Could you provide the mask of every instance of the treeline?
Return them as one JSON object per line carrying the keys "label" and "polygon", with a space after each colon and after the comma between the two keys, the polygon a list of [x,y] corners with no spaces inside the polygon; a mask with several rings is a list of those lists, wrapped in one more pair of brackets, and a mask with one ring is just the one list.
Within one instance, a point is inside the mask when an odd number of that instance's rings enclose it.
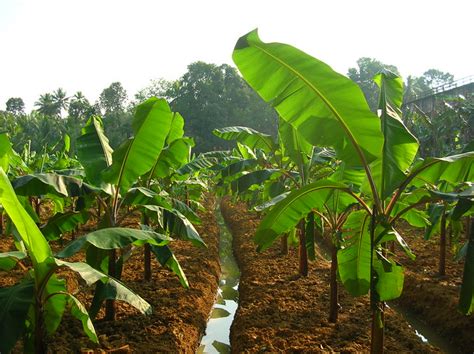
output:
{"label": "treeline", "polygon": [[[179,79],[175,81],[157,80],[138,92],[130,100],[127,92],[120,82],[115,82],[103,90],[96,103],[91,103],[80,91],[69,97],[63,89],[41,95],[35,104],[35,109],[30,113],[26,114],[24,102],[21,98],[10,98],[6,103],[6,111],[0,111],[0,127],[9,132],[15,149],[20,152],[27,143],[32,150],[36,151],[55,146],[66,132],[71,138],[71,142],[75,141],[88,118],[93,115],[102,115],[106,132],[113,148],[132,133],[130,124],[135,106],[140,102],[153,96],[166,98],[174,111],[180,112],[187,122],[185,134],[194,138],[196,145],[195,151],[203,151],[227,149],[227,143],[211,134],[213,129],[231,125],[242,125],[251,127],[270,134],[277,134],[277,116],[273,109],[266,105],[255,92],[248,87],[233,67],[226,65],[218,65],[201,62],[196,62],[189,65],[186,73]],[[75,151],[74,144],[70,148]]]}
{"label": "treeline", "polygon": [[[174,111],[180,112],[187,121],[186,135],[194,138],[196,145],[195,152],[228,149],[227,143],[216,137],[211,133],[213,129],[233,125],[247,126],[275,136],[277,132],[278,117],[273,109],[263,102],[259,96],[245,83],[234,68],[226,64],[218,65],[201,62],[196,62],[189,65],[186,73],[176,81],[155,80],[130,98],[127,92],[120,82],[115,82],[103,90],[96,102],[92,103],[79,91],[70,97],[61,87],[54,92],[41,95],[35,104],[35,109],[29,113],[25,113],[25,106],[22,98],[14,97],[7,100],[5,111],[0,111],[0,126],[9,133],[15,149],[19,152],[26,147],[33,151],[38,151],[55,148],[65,134],[70,135],[72,144],[71,149],[75,151],[74,143],[86,121],[91,115],[102,115],[107,135],[113,148],[132,133],[130,124],[135,105],[148,98],[154,96],[166,98]],[[417,136],[423,148],[421,155],[444,155],[460,149],[474,137],[474,99],[457,97],[440,103],[436,111],[436,118],[427,116],[417,111],[405,116],[406,123]],[[357,62],[357,66],[349,69],[347,75],[360,86],[372,110],[377,106],[377,88],[373,80],[374,75],[382,70],[388,70],[398,73],[396,66],[385,64],[373,58],[360,58]],[[453,81],[453,75],[431,68],[419,77],[408,76],[405,83],[405,101],[409,101],[428,92],[436,87]]]}

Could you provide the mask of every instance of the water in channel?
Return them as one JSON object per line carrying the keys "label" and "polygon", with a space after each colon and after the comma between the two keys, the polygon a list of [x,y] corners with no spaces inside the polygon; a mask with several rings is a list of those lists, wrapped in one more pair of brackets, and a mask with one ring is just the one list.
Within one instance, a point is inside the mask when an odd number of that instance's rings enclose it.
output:
{"label": "water in channel", "polygon": [[431,344],[439,349],[444,353],[449,354],[459,354],[460,352],[452,343],[448,342],[445,338],[441,336],[434,330],[430,326],[426,324],[411,313],[395,303],[391,302],[388,306],[403,316],[415,333],[420,339],[424,343]]}
{"label": "water in channel", "polygon": [[220,230],[219,251],[221,270],[217,299],[208,322],[205,336],[202,338],[198,353],[230,353],[230,328],[236,311],[238,306],[238,289],[240,274],[239,268],[233,255],[232,240],[232,236],[225,223],[219,206],[216,211],[217,222]]}

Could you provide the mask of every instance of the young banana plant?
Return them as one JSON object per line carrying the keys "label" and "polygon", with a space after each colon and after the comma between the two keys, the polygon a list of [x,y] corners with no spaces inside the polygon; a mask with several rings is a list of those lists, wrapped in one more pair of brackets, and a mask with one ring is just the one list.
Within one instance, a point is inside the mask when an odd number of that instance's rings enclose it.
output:
{"label": "young banana plant", "polygon": [[8,354],[19,338],[23,335],[25,352],[47,353],[47,335],[53,334],[59,326],[65,310],[69,307],[72,315],[82,322],[84,332],[93,342],[98,343],[98,339],[89,315],[83,304],[72,294],[67,291],[66,281],[54,275],[60,267],[66,267],[79,274],[88,285],[99,283],[106,285],[118,298],[129,303],[145,314],[151,314],[151,306],[145,301],[117,280],[83,262],[66,262],[55,257],[47,241],[33,220],[22,206],[3,169],[0,166],[0,202],[14,225],[19,239],[18,245],[23,247],[19,250],[0,254],[0,269],[9,270],[26,258],[31,259],[32,269],[27,272],[25,278],[18,284],[0,289],[0,338],[0,351]]}
{"label": "young banana plant", "polygon": [[[172,227],[185,231],[173,234],[184,235],[199,244],[204,243],[187,219],[176,211],[163,196],[145,187],[140,187],[138,182],[142,176],[150,174],[152,170],[157,168],[157,162],[168,140],[171,146],[182,129],[179,124],[173,124],[176,120],[177,115],[171,111],[167,102],[163,99],[151,98],[138,106],[132,122],[134,136],[126,140],[113,152],[104,133],[101,118],[93,117],[89,120],[77,142],[78,159],[84,167],[86,179],[102,192],[96,195],[101,210],[98,214],[99,220],[99,230],[76,239],[60,253],[60,257],[68,257],[85,247],[87,261],[95,268],[120,279],[124,262],[130,255],[130,250],[135,246],[149,245],[161,264],[168,267],[177,274],[183,284],[187,287],[187,281],[178,262],[168,245],[170,237],[161,233],[152,232],[146,227],[142,230],[120,227],[126,216],[135,210],[142,208],[174,211],[178,216]],[[106,306],[106,319],[115,320],[115,298],[107,285],[98,284],[90,312],[93,317],[105,300]]]}

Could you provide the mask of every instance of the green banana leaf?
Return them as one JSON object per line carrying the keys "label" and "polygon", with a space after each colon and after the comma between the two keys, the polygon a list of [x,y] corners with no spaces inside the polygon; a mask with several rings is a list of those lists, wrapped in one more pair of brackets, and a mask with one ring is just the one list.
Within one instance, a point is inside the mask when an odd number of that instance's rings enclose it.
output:
{"label": "green banana leaf", "polygon": [[31,174],[18,177],[13,180],[12,184],[17,194],[25,196],[39,196],[49,194],[51,194],[63,197],[75,197],[89,194],[100,191],[98,189],[84,182],[80,179],[74,177],[56,174],[57,173],[43,173],[39,174]]}
{"label": "green banana leaf", "polygon": [[247,171],[253,169],[258,166],[258,162],[257,160],[252,158],[253,159],[244,159],[230,164],[224,167],[223,168],[220,172],[222,178],[224,178],[234,176],[244,171]]}
{"label": "green banana leaf", "polygon": [[259,132],[251,128],[247,127],[236,126],[232,126],[213,130],[213,134],[223,139],[228,140],[234,140],[242,144],[246,145],[253,150],[260,149],[266,152],[272,152],[275,148],[275,144],[272,137],[270,135]]}
{"label": "green banana leaf", "polygon": [[30,308],[34,302],[34,282],[31,280],[25,280],[20,283],[13,286],[0,288],[0,353],[10,353],[18,339],[22,336],[26,329],[26,319]]}
{"label": "green banana leaf", "polygon": [[343,233],[344,237],[344,241],[341,248],[337,251],[338,270],[341,280],[348,292],[354,296],[360,296],[365,294],[370,290],[371,267],[371,246],[369,229],[370,219],[365,211],[361,210],[350,214],[345,223]]}
{"label": "green banana leaf", "polygon": [[76,139],[76,146],[78,159],[84,168],[88,181],[92,184],[99,187],[103,187],[104,183],[101,174],[104,170],[112,164],[112,155],[113,151],[109,144],[109,140],[104,133],[103,123],[100,117],[94,116],[87,121],[85,126],[82,130],[82,135]]}
{"label": "green banana leaf", "polygon": [[127,191],[138,178],[151,170],[155,163],[165,143],[169,133],[173,119],[173,115],[168,104],[164,99],[151,98],[136,107],[136,112],[132,122],[132,128],[135,136],[122,143],[112,156],[113,160],[112,165],[106,169],[102,175],[105,181],[112,183],[120,187],[122,191]]}
{"label": "green banana leaf", "polygon": [[459,304],[459,310],[463,313],[467,315],[471,314],[474,309],[474,222],[471,221],[471,226],[469,238],[467,245],[466,256],[464,265],[463,278],[461,288]]}
{"label": "green banana leaf", "polygon": [[82,236],[72,241],[62,250],[56,254],[57,257],[62,258],[70,257],[82,249],[89,244],[103,250],[121,249],[132,244],[137,246],[141,246],[147,243],[158,246],[167,244],[172,239],[168,236],[151,231],[126,228],[113,227],[111,228],[103,228]]}
{"label": "green banana leaf", "polygon": [[151,305],[142,298],[129,289],[119,281],[101,272],[87,264],[82,262],[68,262],[55,258],[54,261],[58,267],[67,267],[80,275],[88,285],[92,285],[98,282],[100,282],[105,285],[106,289],[103,300],[108,299],[114,299],[124,301],[135,307],[137,309],[142,313],[148,315],[152,313]]}
{"label": "green banana leaf", "polygon": [[67,294],[71,308],[71,314],[76,318],[81,321],[84,331],[91,341],[98,344],[99,343],[97,335],[94,327],[90,317],[87,311],[82,303],[75,297],[71,294]]}
{"label": "green banana leaf", "polygon": [[279,123],[279,133],[281,149],[284,156],[288,156],[294,163],[298,167],[300,171],[306,166],[307,166],[311,158],[313,147],[310,143],[307,142],[291,124],[280,118]]}
{"label": "green banana leaf", "polygon": [[0,202],[15,226],[17,231],[25,245],[36,269],[36,265],[40,266],[35,273],[39,285],[39,280],[43,279],[47,272],[47,265],[41,266],[38,265],[43,264],[52,256],[52,252],[47,242],[38,227],[22,206],[17,197],[14,190],[2,168],[0,168]]}
{"label": "green banana leaf", "polygon": [[250,188],[255,185],[260,185],[269,180],[277,178],[282,175],[282,171],[278,169],[265,169],[263,170],[259,170],[251,172],[244,174],[231,182],[231,188],[234,193],[240,194],[246,191]]}
{"label": "green banana leaf", "polygon": [[185,240],[191,241],[195,246],[202,247],[207,247],[205,243],[202,239],[199,234],[196,230],[191,222],[182,214],[178,210],[175,209],[171,210],[163,210],[163,225],[165,229],[169,231],[171,235],[175,236],[180,239]]}
{"label": "green banana leaf", "polygon": [[193,139],[189,138],[177,138],[162,150],[152,170],[153,176],[156,178],[164,178],[170,176],[187,163],[189,162],[189,160],[191,149],[194,145]]}
{"label": "green banana leaf", "polygon": [[408,176],[408,186],[414,186],[419,187],[426,184],[435,185],[440,181],[445,181],[456,185],[462,181],[474,181],[474,151],[465,153],[441,158],[431,157],[426,159],[414,165]]}
{"label": "green banana leaf", "polygon": [[[292,191],[283,199],[278,202],[267,214],[261,222],[255,233],[254,240],[258,246],[258,250],[262,251],[266,249],[280,236],[294,228],[301,219],[305,218],[308,213],[313,210],[325,211],[325,204],[334,193],[339,190],[347,192],[350,190],[343,184],[327,180],[323,180],[308,185],[300,189]],[[341,193],[339,197],[340,199],[339,204],[348,206],[356,201],[350,194],[345,193]]]}
{"label": "green banana leaf", "polygon": [[233,54],[233,59],[244,78],[260,95],[264,100],[272,105],[282,118],[299,130],[306,140],[316,146],[334,146],[338,158],[349,164],[366,166],[381,155],[383,140],[380,121],[370,110],[360,88],[348,78],[335,72],[326,64],[291,46],[278,43],[265,43],[261,41],[256,30],[238,39]]}
{"label": "green banana leaf", "polygon": [[179,113],[175,112],[174,111],[170,128],[168,135],[166,139],[165,145],[169,145],[174,141],[183,137],[184,133],[184,119]]}
{"label": "green banana leaf", "polygon": [[378,253],[374,259],[373,266],[377,276],[375,288],[380,301],[388,301],[400,297],[403,289],[404,278],[403,267],[390,260],[387,259],[382,255]]}
{"label": "green banana leaf", "polygon": [[89,217],[89,213],[86,211],[76,212],[71,211],[63,213],[56,213],[53,217],[49,218],[46,224],[41,229],[42,232],[46,239],[50,241],[59,239],[64,233],[72,231],[80,224],[86,223]]}
{"label": "green banana leaf", "polygon": [[7,133],[0,133],[0,167],[2,167],[5,172],[8,172],[10,164],[10,160],[12,156],[14,153],[11,143],[8,137]]}
{"label": "green banana leaf", "polygon": [[8,252],[4,252],[0,253],[0,269],[8,271],[14,268],[18,262],[19,261],[27,257],[27,255],[25,252],[17,251],[12,251]]}
{"label": "green banana leaf", "polygon": [[403,93],[403,82],[401,78],[393,73],[388,71],[383,71],[375,76],[374,80],[380,89],[379,103],[378,107],[382,126],[382,130],[384,137],[383,151],[381,156],[371,167],[372,173],[378,189],[383,199],[389,197],[398,186],[405,178],[406,172],[412,164],[417,153],[419,144],[417,140],[409,131],[401,120],[401,108]]}
{"label": "green banana leaf", "polygon": [[151,250],[155,255],[160,264],[170,269],[173,273],[177,275],[179,280],[181,284],[184,288],[189,288],[189,283],[181,266],[171,250],[167,245],[163,246],[158,246],[152,245]]}

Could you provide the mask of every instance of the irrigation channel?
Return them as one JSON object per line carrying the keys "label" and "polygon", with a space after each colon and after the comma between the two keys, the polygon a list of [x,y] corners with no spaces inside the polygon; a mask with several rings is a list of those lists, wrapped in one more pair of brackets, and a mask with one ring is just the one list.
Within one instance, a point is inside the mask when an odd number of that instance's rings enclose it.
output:
{"label": "irrigation channel", "polygon": [[240,271],[233,254],[232,235],[225,223],[220,208],[220,203],[217,203],[216,216],[220,231],[219,250],[219,254],[221,269],[221,275],[219,281],[219,285],[216,302],[213,307],[207,326],[205,336],[202,338],[198,353],[230,353],[230,328],[234,318],[238,305],[238,288],[240,276]]}

